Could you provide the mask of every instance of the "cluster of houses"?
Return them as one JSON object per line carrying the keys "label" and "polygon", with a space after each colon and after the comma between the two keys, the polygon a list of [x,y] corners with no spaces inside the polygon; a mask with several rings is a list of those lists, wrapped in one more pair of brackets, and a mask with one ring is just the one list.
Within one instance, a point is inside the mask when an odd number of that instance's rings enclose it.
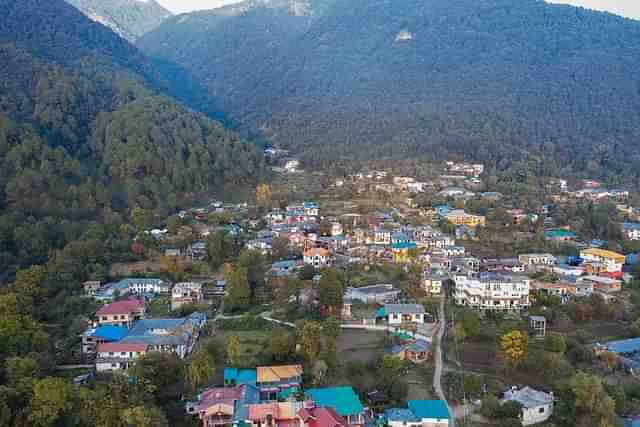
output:
{"label": "cluster of houses", "polygon": [[[356,392],[349,386],[303,389],[302,379],[303,369],[301,365],[286,365],[282,366],[260,366],[254,369],[225,368],[224,373],[224,386],[205,389],[197,396],[197,400],[186,404],[186,413],[199,417],[202,427],[243,426],[334,427],[361,427],[371,424],[374,419],[372,412],[365,406]],[[433,426],[444,427],[449,425],[449,414],[445,403],[441,401],[417,400],[408,402],[422,427]],[[391,411],[389,422],[398,421]]]}
{"label": "cluster of houses", "polygon": [[213,297],[220,297],[224,295],[224,281],[218,281],[214,284],[205,286],[202,282],[181,282],[173,284],[158,278],[126,278],[119,281],[102,285],[97,281],[87,281],[83,285],[85,295],[103,303],[112,301],[125,296],[134,296],[147,300],[159,296],[165,296],[169,298],[171,311],[175,311],[184,305],[195,305],[208,303]]}
{"label": "cluster of houses", "polygon": [[141,298],[132,297],[104,305],[95,313],[95,319],[87,330],[81,335],[82,345],[82,352],[85,356],[94,360],[97,372],[109,372],[127,370],[142,356],[151,351],[164,352],[170,352],[182,359],[191,353],[207,320],[206,315],[197,312],[183,318],[147,318],[145,307],[145,300]]}

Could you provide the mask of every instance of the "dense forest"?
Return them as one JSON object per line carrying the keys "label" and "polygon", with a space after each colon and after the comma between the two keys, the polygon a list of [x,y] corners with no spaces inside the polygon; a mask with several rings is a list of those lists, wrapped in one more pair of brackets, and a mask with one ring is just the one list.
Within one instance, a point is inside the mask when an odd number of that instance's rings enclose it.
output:
{"label": "dense forest", "polygon": [[60,0],[46,2],[0,0],[0,7],[4,12],[0,22],[0,225],[3,239],[0,254],[0,268],[45,262],[51,249],[59,249],[81,236],[90,221],[103,223],[115,213],[126,220],[134,208],[140,208],[160,218],[193,195],[220,192],[227,186],[249,184],[265,173],[262,157],[256,146],[244,142],[217,123],[187,108],[159,91],[163,84],[151,63],[132,46],[102,25],[92,22],[73,7]]}
{"label": "dense forest", "polygon": [[134,41],[142,35],[158,26],[163,20],[171,16],[171,13],[154,0],[141,1],[139,0],[66,0],[71,4],[77,8],[90,18],[105,25],[122,37],[130,41]]}
{"label": "dense forest", "polygon": [[306,13],[292,13],[291,2],[253,2],[171,18],[137,42],[144,52],[170,63],[179,64],[203,82],[231,119],[262,132],[284,145],[306,147],[305,161],[316,165],[341,159],[345,164],[356,156],[434,157],[464,155],[505,169],[514,161],[530,158],[559,159],[565,173],[637,175],[640,163],[637,141],[640,134],[640,88],[635,70],[640,69],[640,23],[608,14],[533,0],[468,0],[456,1],[326,0],[307,3]]}

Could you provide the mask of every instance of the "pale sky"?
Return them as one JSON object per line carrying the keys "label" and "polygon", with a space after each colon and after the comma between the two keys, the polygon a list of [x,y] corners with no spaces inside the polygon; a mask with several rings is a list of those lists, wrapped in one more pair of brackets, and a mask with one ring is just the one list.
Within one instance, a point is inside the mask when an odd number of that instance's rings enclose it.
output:
{"label": "pale sky", "polygon": [[[553,3],[569,4],[599,10],[604,10],[624,16],[633,18],[640,19],[640,0],[547,0],[548,2]],[[206,9],[211,9],[225,5],[238,2],[240,0],[156,0],[161,4],[172,12],[177,13]]]}

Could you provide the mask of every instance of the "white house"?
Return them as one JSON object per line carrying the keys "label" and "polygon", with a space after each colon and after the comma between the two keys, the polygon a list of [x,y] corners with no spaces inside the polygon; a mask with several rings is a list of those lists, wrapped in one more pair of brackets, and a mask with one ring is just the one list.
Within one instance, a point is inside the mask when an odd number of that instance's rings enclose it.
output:
{"label": "white house", "polygon": [[455,283],[454,295],[455,303],[459,305],[485,310],[519,310],[530,305],[529,297],[530,283],[530,279],[515,276],[492,273],[481,273],[478,275],[463,272],[454,275],[453,279]]}
{"label": "white house", "polygon": [[423,306],[419,304],[386,304],[376,312],[376,318],[386,318],[390,325],[398,325],[404,323],[418,323],[420,324],[425,323],[426,312]]}
{"label": "white house", "polygon": [[331,260],[329,251],[323,248],[313,248],[304,252],[303,260],[305,264],[310,265],[316,268],[320,268],[325,267],[330,265]]}
{"label": "white house", "polygon": [[191,304],[197,304],[201,302],[203,298],[202,283],[190,282],[181,282],[183,283],[178,283],[172,288],[171,295],[171,311],[176,310],[184,305]]}
{"label": "white house", "polygon": [[626,222],[622,224],[622,229],[624,236],[627,240],[631,240],[635,241],[640,240],[640,223]]}
{"label": "white house", "polygon": [[128,343],[116,342],[114,343],[103,343],[98,345],[96,361],[96,371],[101,372],[109,372],[125,370],[132,366],[138,358],[146,353],[148,349],[148,345],[144,343]]}
{"label": "white house", "polygon": [[504,397],[499,401],[502,403],[513,401],[519,402],[522,406],[521,419],[523,425],[527,426],[543,422],[550,418],[553,413],[554,399],[553,393],[547,393],[527,387],[520,389],[513,387],[512,389],[504,393]]}
{"label": "white house", "polygon": [[524,265],[528,268],[536,266],[551,266],[555,265],[557,261],[556,257],[551,254],[546,253],[542,254],[523,254],[519,255],[518,259],[520,263]]}

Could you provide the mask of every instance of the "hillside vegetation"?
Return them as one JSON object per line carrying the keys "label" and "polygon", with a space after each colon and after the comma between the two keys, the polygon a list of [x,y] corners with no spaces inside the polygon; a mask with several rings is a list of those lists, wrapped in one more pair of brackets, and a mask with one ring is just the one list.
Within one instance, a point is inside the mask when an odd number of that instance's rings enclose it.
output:
{"label": "hillside vegetation", "polygon": [[247,128],[258,129],[283,145],[305,147],[307,161],[317,165],[335,164],[338,158],[347,163],[356,157],[466,156],[503,168],[524,157],[550,163],[557,173],[588,171],[596,175],[637,175],[640,164],[640,87],[635,70],[640,70],[640,22],[568,6],[551,5],[538,0],[404,0],[329,0],[308,3],[304,13],[292,13],[291,2],[249,2],[216,10],[172,17],[140,40],[138,45],[147,53],[166,62],[180,65],[206,86],[224,113]]}
{"label": "hillside vegetation", "polygon": [[45,261],[51,249],[61,248],[84,235],[88,224],[109,224],[117,226],[136,208],[158,218],[195,195],[219,193],[229,186],[237,188],[253,182],[264,173],[262,154],[251,144],[245,143],[218,123],[178,103],[158,90],[163,84],[151,64],[131,45],[103,26],[92,22],[61,0],[0,0],[0,7],[4,12],[0,20],[0,199],[0,270],[13,266]]}

